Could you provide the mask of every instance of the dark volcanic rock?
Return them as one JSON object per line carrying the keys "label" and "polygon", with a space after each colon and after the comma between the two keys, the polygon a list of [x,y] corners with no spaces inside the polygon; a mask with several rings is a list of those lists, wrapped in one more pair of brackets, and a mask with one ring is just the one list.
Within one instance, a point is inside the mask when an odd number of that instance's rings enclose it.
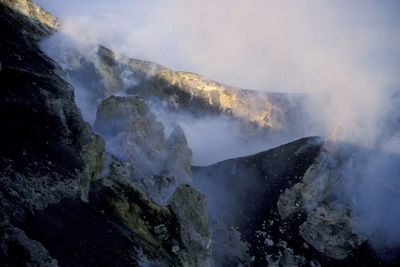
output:
{"label": "dark volcanic rock", "polygon": [[[301,180],[305,172],[312,163],[320,150],[321,142],[320,138],[305,138],[273,149],[250,156],[223,161],[219,163],[205,167],[193,167],[192,171],[193,175],[194,185],[207,195],[211,195],[216,198],[209,198],[209,202],[212,207],[211,214],[219,215],[226,224],[239,226],[245,233],[253,231],[256,224],[263,220],[262,211],[276,204],[282,189],[293,184],[297,181]],[[214,211],[214,207],[219,208]]]}
{"label": "dark volcanic rock", "polygon": [[56,27],[58,21],[29,1],[0,1],[0,64],[0,120],[2,127],[0,162],[0,263],[5,266],[55,266],[59,264],[69,266],[136,266],[143,261],[152,261],[180,267],[185,259],[178,251],[186,251],[179,234],[179,224],[170,208],[154,205],[142,192],[127,181],[123,163],[111,166],[108,176],[98,179],[105,166],[104,140],[94,134],[89,124],[83,121],[81,114],[74,102],[74,89],[59,76],[64,74],[60,67],[40,51],[36,42],[54,32],[53,23]]}
{"label": "dark volcanic rock", "polygon": [[[339,168],[340,164],[348,165],[347,171],[355,175],[341,181],[344,185],[343,190],[355,193],[355,184],[367,182],[362,175],[356,174],[366,162],[357,158],[355,149],[348,146],[342,146],[335,155],[335,159],[327,158],[326,149],[321,139],[315,138],[305,138],[252,156],[229,160],[205,167],[196,167],[192,169],[194,185],[208,196],[209,202],[208,210],[213,223],[210,227],[212,232],[214,260],[224,266],[231,266],[250,261],[253,266],[396,266],[399,260],[385,262],[385,256],[393,260],[393,255],[398,255],[398,248],[380,251],[381,255],[377,255],[369,246],[365,237],[356,233],[351,225],[352,211],[346,201],[332,194],[330,188],[338,186],[343,169]],[[241,234],[240,240],[227,242],[224,234],[232,227]],[[241,248],[237,254],[245,255],[246,249],[242,241],[250,243],[249,256],[235,258],[228,252]],[[385,192],[393,194],[395,190],[385,187]]]}
{"label": "dark volcanic rock", "polygon": [[[266,258],[263,248],[258,249],[257,231],[262,229],[266,218],[270,217],[270,212],[276,209],[276,204],[281,194],[284,190],[302,179],[303,175],[319,153],[322,143],[321,139],[313,137],[301,139],[296,141],[270,150],[246,157],[228,160],[206,167],[192,167],[194,186],[207,195],[209,200],[209,206],[208,210],[212,219],[237,228],[242,234],[242,238],[251,245],[250,253],[255,257],[255,266],[266,265]],[[224,262],[224,266],[228,266],[228,262]],[[215,242],[219,242],[218,238]]]}
{"label": "dark volcanic rock", "polygon": [[54,30],[0,3],[1,48],[0,53],[0,60],[2,67],[0,73],[1,88],[0,95],[0,119],[3,131],[0,141],[1,148],[1,178],[0,183],[2,196],[1,201],[2,217],[9,217],[17,221],[23,218],[25,211],[33,211],[43,209],[49,204],[58,202],[62,197],[79,198],[87,198],[88,181],[102,169],[104,164],[104,143],[100,138],[94,135],[90,127],[81,117],[80,112],[74,103],[73,88],[57,75],[62,71],[56,64],[39,50],[36,42]]}

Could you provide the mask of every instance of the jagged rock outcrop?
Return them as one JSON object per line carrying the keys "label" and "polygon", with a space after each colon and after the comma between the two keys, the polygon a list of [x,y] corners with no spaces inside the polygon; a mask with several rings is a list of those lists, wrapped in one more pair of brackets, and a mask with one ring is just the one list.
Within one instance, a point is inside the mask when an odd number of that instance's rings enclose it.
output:
{"label": "jagged rock outcrop", "polygon": [[[364,218],[358,218],[353,206],[355,198],[349,197],[357,193],[357,188],[367,182],[357,171],[365,169],[365,155],[370,155],[365,150],[349,144],[341,144],[325,142],[320,154],[304,175],[300,182],[287,189],[281,194],[277,203],[277,211],[270,221],[274,226],[277,222],[280,226],[278,230],[284,235],[271,234],[272,230],[261,232],[272,243],[268,245],[271,252],[277,247],[276,239],[281,245],[285,244],[284,249],[290,248],[295,259],[313,260],[313,265],[317,263],[321,266],[334,266],[341,264],[352,266],[388,265],[389,267],[397,262],[382,262],[382,256],[377,256],[368,243],[367,236],[357,230],[357,219],[368,225],[370,222]],[[286,256],[282,253],[277,255],[275,251],[269,256],[271,262],[279,263],[284,261]],[[394,251],[387,251],[385,255],[391,255]],[[373,168],[369,167],[368,173],[372,172]],[[374,152],[376,157],[380,157]],[[378,182],[375,186],[379,186]]]}
{"label": "jagged rock outcrop", "polygon": [[145,103],[140,98],[132,96],[124,97],[111,96],[103,101],[99,106],[96,119],[93,128],[107,140],[107,150],[114,155],[122,159],[130,164],[130,180],[142,188],[157,203],[163,203],[174,188],[181,183],[190,181],[190,165],[192,156],[192,152],[188,146],[183,130],[177,125],[168,139],[165,138],[163,125],[158,121]]}
{"label": "jagged rock outcrop", "polygon": [[104,100],[99,106],[96,119],[94,125],[94,129],[108,140],[109,151],[122,158],[129,161],[133,164],[138,164],[134,168],[143,175],[148,176],[158,174],[162,171],[163,163],[166,151],[166,142],[163,125],[157,121],[154,115],[143,101],[137,97],[120,97],[112,96]]}
{"label": "jagged rock outcrop", "polygon": [[188,145],[183,129],[177,124],[173,130],[167,140],[166,148],[167,152],[166,157],[167,160],[165,160],[163,170],[169,174],[173,174],[181,182],[191,182],[191,166],[192,152]]}
{"label": "jagged rock outcrop", "polygon": [[[195,255],[196,251],[189,251],[191,243],[186,240],[184,245],[179,231],[180,225],[171,208],[158,206],[150,201],[145,194],[127,180],[129,172],[128,164],[113,159],[105,175],[106,160],[104,140],[93,133],[90,125],[83,120],[80,112],[74,102],[74,89],[62,79],[63,69],[39,50],[37,42],[58,28],[59,21],[29,1],[0,1],[0,63],[0,120],[3,127],[0,156],[0,263],[5,266],[25,265],[40,266],[136,266],[144,262],[153,262],[175,266],[182,266],[184,261],[195,266],[185,255]],[[159,133],[166,145],[161,126]],[[182,145],[178,140],[170,144]]]}
{"label": "jagged rock outcrop", "polygon": [[[97,64],[77,53],[72,59],[76,67],[63,69],[40,51],[37,42],[59,28],[60,22],[28,0],[0,0],[0,121],[3,129],[0,143],[0,265],[67,266],[134,266],[153,264],[159,266],[210,266],[212,254],[214,262],[222,266],[246,265],[261,266],[335,266],[399,265],[399,260],[387,263],[373,253],[360,232],[355,232],[352,223],[365,219],[353,211],[349,203],[330,193],[332,186],[338,186],[348,193],[353,193],[354,185],[362,185],[366,179],[359,170],[367,161],[350,153],[333,153],[328,160],[321,151],[322,141],[317,138],[306,138],[251,156],[224,161],[207,167],[192,167],[193,184],[201,193],[187,184],[175,188],[179,183],[191,181],[190,159],[191,153],[181,128],[177,126],[166,139],[164,129],[143,100],[161,99],[173,110],[181,109],[196,115],[220,114],[258,130],[289,129],[296,113],[284,94],[258,94],[221,85],[194,74],[173,71],[153,63],[119,57],[103,47],[97,52]],[[93,105],[106,98],[100,105],[95,127],[106,139],[106,144],[83,119],[74,101],[74,89],[61,77],[67,77],[63,70],[94,88]],[[398,182],[380,185],[378,179],[374,185],[382,187],[384,193],[398,196]],[[380,231],[362,220],[363,232],[379,235]],[[108,97],[117,92],[134,93],[143,97]],[[166,206],[156,205],[154,201],[160,201],[175,189]],[[394,164],[400,162],[399,156],[387,155],[379,160],[391,159]],[[347,170],[355,176],[344,182],[342,178]],[[368,178],[376,179],[374,170],[368,169]],[[110,153],[106,167],[105,145]],[[398,167],[389,166],[391,171],[398,172]],[[206,213],[207,200],[203,193],[210,197]],[[208,214],[212,220],[208,229]]]}
{"label": "jagged rock outcrop", "polygon": [[182,235],[177,228],[179,224],[173,210],[168,207],[160,207],[150,201],[142,191],[129,182],[126,167],[124,164],[116,159],[112,160],[109,174],[104,178],[94,182],[94,189],[91,196],[91,203],[102,208],[106,214],[112,218],[116,218],[135,235],[130,236],[136,249],[141,251],[141,260],[147,262],[157,261],[161,262],[165,262],[171,265],[177,266],[181,265],[184,260],[181,254],[189,249],[182,241]]}

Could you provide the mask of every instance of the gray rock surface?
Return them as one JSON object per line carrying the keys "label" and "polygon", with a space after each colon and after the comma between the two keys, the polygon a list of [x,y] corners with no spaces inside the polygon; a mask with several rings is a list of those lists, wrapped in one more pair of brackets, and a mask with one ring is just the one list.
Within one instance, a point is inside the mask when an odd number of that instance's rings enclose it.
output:
{"label": "gray rock surface", "polygon": [[288,189],[281,195],[277,204],[278,210],[282,218],[286,218],[290,216],[295,216],[304,210],[306,211],[307,217],[306,221],[300,226],[300,235],[311,245],[326,256],[336,259],[345,259],[352,251],[360,246],[367,238],[354,234],[351,224],[352,212],[350,207],[342,201],[334,199],[331,194],[334,186],[338,180],[339,174],[335,171],[339,168],[329,159],[325,150],[311,167],[307,171],[301,183],[295,184],[292,188]]}
{"label": "gray rock surface", "polygon": [[163,169],[168,175],[173,175],[179,184],[186,182],[187,183],[191,183],[191,168],[192,152],[188,145],[183,129],[178,125],[173,129],[173,130],[167,140],[166,149],[167,151],[166,158]]}
{"label": "gray rock surface", "polygon": [[176,189],[169,200],[168,204],[176,215],[180,226],[180,233],[184,244],[188,251],[184,255],[184,259],[192,266],[197,266],[201,267],[206,266],[211,266],[211,253],[212,249],[211,242],[211,236],[208,229],[208,218],[206,210],[207,198],[188,184],[183,184]]}
{"label": "gray rock surface", "polygon": [[164,204],[169,195],[176,186],[184,182],[188,182],[191,180],[190,173],[190,166],[192,153],[187,143],[183,130],[177,125],[167,140],[164,134],[164,127],[156,118],[145,103],[140,98],[132,96],[122,97],[111,96],[103,101],[99,106],[96,119],[94,125],[94,129],[106,139],[108,152],[129,163],[130,170],[129,179],[137,185],[148,194],[155,203]]}
{"label": "gray rock surface", "polygon": [[103,101],[99,106],[94,126],[94,130],[106,138],[108,151],[121,158],[137,166],[133,166],[137,172],[141,175],[149,176],[161,173],[166,151],[166,140],[164,134],[164,128],[161,123],[157,121],[154,115],[143,101],[137,97],[121,97],[111,96]]}

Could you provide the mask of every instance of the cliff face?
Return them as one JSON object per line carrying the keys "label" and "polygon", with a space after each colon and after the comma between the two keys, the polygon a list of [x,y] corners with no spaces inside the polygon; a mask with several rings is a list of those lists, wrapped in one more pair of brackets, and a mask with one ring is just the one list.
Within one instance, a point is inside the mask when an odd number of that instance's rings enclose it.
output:
{"label": "cliff face", "polygon": [[[4,186],[14,188],[11,197],[19,196],[24,199],[23,206],[29,211],[45,208],[49,204],[53,203],[66,196],[85,199],[88,192],[88,182],[90,178],[96,176],[103,166],[105,158],[104,151],[104,141],[93,133],[90,126],[81,118],[80,112],[74,103],[73,90],[58,74],[62,71],[56,64],[39,50],[36,41],[52,31],[49,28],[2,4],[1,9],[2,48],[1,52],[1,119],[4,130],[1,140],[2,150],[2,182]],[[10,212],[17,212],[22,207],[14,208],[12,204],[1,206],[5,208],[10,208]],[[22,217],[26,211],[20,211]]]}
{"label": "cliff face", "polygon": [[54,32],[60,30],[61,26],[61,22],[56,18],[46,11],[34,3],[28,0],[1,0],[0,3],[5,5],[17,12],[25,16],[35,28],[40,29],[45,32],[39,36],[35,35],[31,35],[31,37],[41,39],[39,38],[45,37]]}
{"label": "cliff face", "polygon": [[[185,264],[192,266],[206,258],[199,259],[194,251],[189,251],[190,241],[181,238],[179,217],[174,212],[172,207],[161,207],[151,202],[143,192],[128,181],[126,164],[115,159],[110,160],[110,165],[106,168],[105,142],[102,138],[94,134],[90,125],[83,120],[80,112],[74,102],[74,89],[59,76],[64,76],[63,70],[40,50],[37,42],[52,33],[60,25],[56,19],[29,1],[1,1],[0,6],[1,48],[0,52],[1,110],[0,120],[3,128],[0,163],[0,246],[0,262],[8,266],[23,265],[48,266],[65,265],[97,266],[101,265],[136,266],[141,262],[155,261],[164,264],[177,266]],[[185,225],[192,226],[189,220]],[[200,209],[199,214],[206,213]],[[176,198],[181,194],[177,191]]]}

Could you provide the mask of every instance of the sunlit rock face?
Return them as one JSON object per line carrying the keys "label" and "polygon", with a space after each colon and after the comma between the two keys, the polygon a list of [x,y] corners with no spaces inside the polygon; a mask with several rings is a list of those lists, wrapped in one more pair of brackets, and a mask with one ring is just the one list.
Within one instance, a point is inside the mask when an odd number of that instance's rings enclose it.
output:
{"label": "sunlit rock face", "polygon": [[[257,137],[261,138],[270,133],[289,133],[294,131],[299,132],[304,131],[308,122],[302,108],[307,96],[298,94],[270,93],[236,88],[218,83],[197,74],[172,70],[155,63],[133,59],[118,55],[106,48],[101,46],[89,53],[84,54],[73,48],[68,52],[64,51],[54,52],[60,49],[54,43],[48,42],[48,47],[44,44],[46,50],[63,66],[72,84],[84,87],[87,98],[86,106],[90,103],[93,107],[101,100],[114,94],[126,94],[140,96],[145,102],[154,101],[167,110],[193,115],[197,117],[222,115],[228,120],[232,121],[246,134],[246,138]],[[60,54],[68,53],[68,57],[61,58]]]}
{"label": "sunlit rock face", "polygon": [[[178,108],[197,109],[192,111],[198,113],[221,113],[231,115],[235,118],[242,119],[261,128],[267,128],[279,130],[283,128],[287,115],[287,109],[291,103],[283,96],[279,100],[277,96],[280,94],[270,94],[270,97],[266,94],[226,86],[210,80],[202,76],[193,73],[181,72],[176,72],[169,70],[162,70],[155,73],[153,78],[149,81],[150,86],[164,88],[162,93],[173,99],[170,104]],[[129,89],[135,93],[135,87]]]}
{"label": "sunlit rock face", "polygon": [[[0,3],[4,4],[29,18],[31,23],[35,25],[35,27],[39,28],[43,31],[50,33],[60,30],[61,26],[61,22],[55,17],[34,3],[28,0],[1,0]],[[48,35],[47,33],[43,35]]]}

